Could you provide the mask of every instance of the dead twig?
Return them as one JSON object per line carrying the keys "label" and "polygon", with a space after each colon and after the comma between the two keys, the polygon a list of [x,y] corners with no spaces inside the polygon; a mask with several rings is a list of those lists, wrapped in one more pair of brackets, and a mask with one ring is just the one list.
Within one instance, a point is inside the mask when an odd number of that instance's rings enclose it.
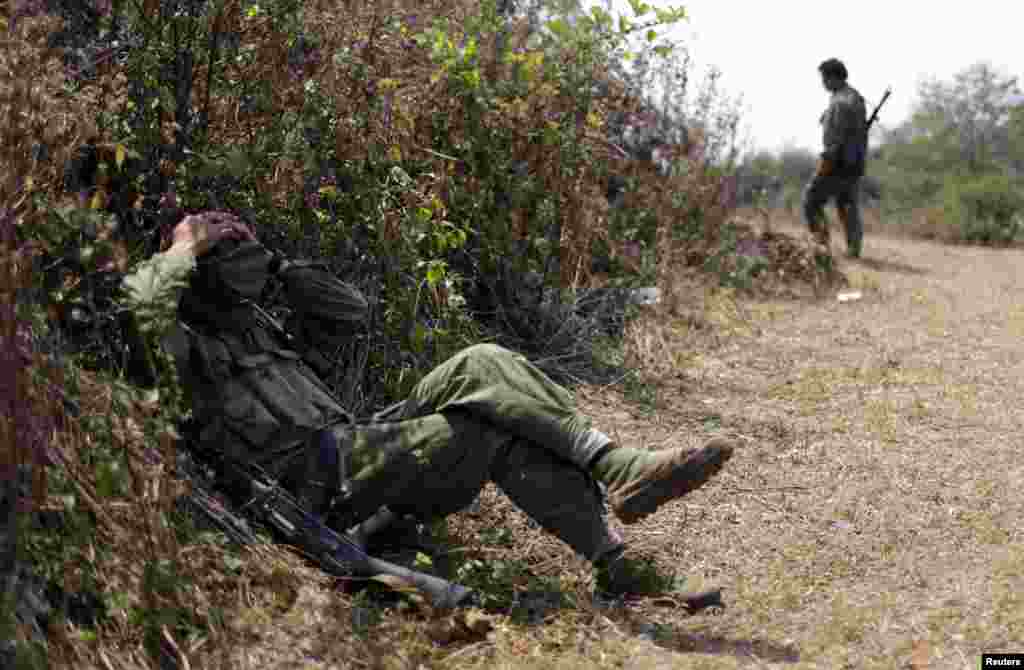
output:
{"label": "dead twig", "polygon": [[173,652],[179,668],[182,670],[191,670],[191,666],[187,658],[183,653],[178,645],[170,634],[166,625],[161,627],[161,635],[164,641]]}
{"label": "dead twig", "polygon": [[740,493],[751,493],[755,494],[777,492],[806,492],[818,487],[796,486],[789,486],[773,487],[758,489],[739,487],[727,484],[723,484],[723,488],[729,492]]}
{"label": "dead twig", "polygon": [[493,643],[489,641],[481,641],[462,648],[445,657],[442,661],[442,666],[447,667],[450,661],[451,661],[457,657],[471,653],[493,645]]}

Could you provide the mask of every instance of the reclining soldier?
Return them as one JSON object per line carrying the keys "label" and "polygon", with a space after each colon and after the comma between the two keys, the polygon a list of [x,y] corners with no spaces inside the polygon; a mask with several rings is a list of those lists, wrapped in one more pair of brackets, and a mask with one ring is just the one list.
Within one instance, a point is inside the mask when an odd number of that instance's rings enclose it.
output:
{"label": "reclining soldier", "polygon": [[[655,452],[618,446],[574,409],[571,394],[518,354],[490,343],[467,347],[426,375],[404,401],[364,421],[354,422],[316,372],[317,338],[348,331],[365,317],[368,307],[363,295],[321,266],[282,259],[261,246],[250,229],[229,213],[209,212],[185,217],[173,230],[171,247],[140,264],[124,281],[125,304],[134,311],[145,333],[157,327],[155,305],[178,303],[177,322],[161,335],[163,347],[173,355],[198,428],[194,439],[224,456],[261,466],[343,531],[380,514],[412,515],[421,520],[442,517],[469,506],[488,481],[494,482],[520,509],[595,565],[598,590],[615,595],[642,591],[642,569],[624,551],[624,544],[605,521],[605,495],[616,517],[630,525],[708,482],[733,454],[734,442],[717,437],[696,451],[679,448]],[[297,317],[298,336],[286,340],[257,305],[268,281],[279,281]]]}

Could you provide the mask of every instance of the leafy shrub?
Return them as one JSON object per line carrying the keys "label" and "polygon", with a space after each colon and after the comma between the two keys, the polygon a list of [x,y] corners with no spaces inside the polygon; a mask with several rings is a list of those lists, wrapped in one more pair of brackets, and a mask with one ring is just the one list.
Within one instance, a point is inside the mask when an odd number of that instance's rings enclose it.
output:
{"label": "leafy shrub", "polygon": [[964,241],[988,244],[1004,244],[1012,242],[1021,232],[1020,214],[1024,211],[1024,193],[1019,185],[1006,175],[990,175],[971,179],[952,177],[948,179],[943,193],[944,201],[944,213],[949,223],[959,228],[960,236]]}

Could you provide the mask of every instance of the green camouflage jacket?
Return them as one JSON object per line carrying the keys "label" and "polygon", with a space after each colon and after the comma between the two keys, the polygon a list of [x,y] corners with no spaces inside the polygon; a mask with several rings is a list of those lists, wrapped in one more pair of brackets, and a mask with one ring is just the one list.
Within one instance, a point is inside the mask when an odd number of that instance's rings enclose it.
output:
{"label": "green camouflage jacket", "polygon": [[[311,434],[323,427],[352,419],[304,358],[315,349],[285,336],[269,324],[261,310],[243,301],[204,303],[208,289],[199,290],[197,260],[189,253],[164,252],[144,261],[123,282],[123,305],[134,312],[141,330],[160,337],[161,346],[174,356],[180,380],[199,429],[197,438],[206,447],[261,466],[280,476],[300,453]],[[285,281],[288,297],[297,314],[316,324],[316,332],[328,331],[332,324],[316,314],[305,314],[328,300],[337,320],[353,323],[363,320],[368,304],[359,292],[318,268],[297,264],[288,279],[315,277],[313,282]],[[177,320],[169,324],[158,318],[164,305],[178,305]],[[215,315],[206,320],[183,318],[186,313]]]}

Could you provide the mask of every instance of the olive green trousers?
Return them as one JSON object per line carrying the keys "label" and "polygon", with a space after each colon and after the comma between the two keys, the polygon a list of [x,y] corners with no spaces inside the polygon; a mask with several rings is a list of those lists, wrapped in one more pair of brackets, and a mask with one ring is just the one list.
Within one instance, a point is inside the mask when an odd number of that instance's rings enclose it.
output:
{"label": "olive green trousers", "polygon": [[592,461],[610,442],[606,436],[591,429],[589,421],[574,409],[571,394],[518,354],[493,344],[470,346],[433,370],[416,386],[407,400],[364,424],[336,429],[343,451],[342,468],[345,475],[340,502],[347,517],[358,523],[384,506],[426,519],[441,517],[468,506],[488,482],[493,482],[523,511],[585,558],[593,559],[622,544],[605,522],[603,495],[588,470]]}

